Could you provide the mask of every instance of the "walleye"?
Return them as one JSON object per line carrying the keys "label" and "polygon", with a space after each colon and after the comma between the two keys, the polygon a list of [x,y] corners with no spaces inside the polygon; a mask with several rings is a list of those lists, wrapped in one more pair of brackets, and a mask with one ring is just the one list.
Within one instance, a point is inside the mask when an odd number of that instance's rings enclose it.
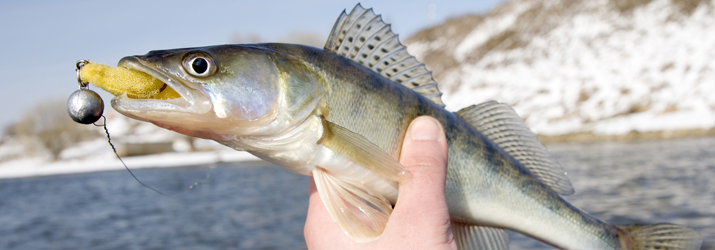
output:
{"label": "walleye", "polygon": [[508,105],[492,101],[469,107],[454,113],[444,110],[437,84],[425,66],[407,53],[406,48],[378,15],[358,4],[349,15],[343,12],[335,24],[324,49],[288,44],[227,45],[157,51],[121,59],[117,67],[144,72],[165,84],[155,84],[175,91],[171,98],[133,98],[126,88],[111,101],[112,106],[121,114],[190,136],[211,139],[237,150],[244,150],[296,173],[313,176],[320,196],[334,221],[355,241],[368,242],[380,236],[397,199],[398,177],[405,170],[397,161],[407,126],[417,116],[428,115],[439,120],[444,128],[449,147],[446,195],[456,240],[460,248],[475,247],[479,249],[508,249],[507,228],[563,249],[699,249],[700,242],[696,233],[689,228],[668,224],[633,226],[615,226],[598,219],[569,204],[559,195],[569,195],[574,191],[562,168]]}

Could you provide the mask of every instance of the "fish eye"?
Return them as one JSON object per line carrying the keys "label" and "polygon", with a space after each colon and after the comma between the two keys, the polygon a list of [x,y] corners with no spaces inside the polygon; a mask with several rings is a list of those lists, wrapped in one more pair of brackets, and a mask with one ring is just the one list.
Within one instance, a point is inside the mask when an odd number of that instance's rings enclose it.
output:
{"label": "fish eye", "polygon": [[216,64],[212,58],[208,55],[199,51],[194,53],[190,53],[185,56],[182,65],[185,71],[191,75],[197,77],[206,77],[211,75],[216,72]]}

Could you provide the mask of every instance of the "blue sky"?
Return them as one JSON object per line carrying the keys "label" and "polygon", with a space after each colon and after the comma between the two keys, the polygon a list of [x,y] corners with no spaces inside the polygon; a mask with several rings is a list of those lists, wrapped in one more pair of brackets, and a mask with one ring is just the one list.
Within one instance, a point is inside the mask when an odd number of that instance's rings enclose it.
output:
{"label": "blue sky", "polygon": [[[266,42],[274,41],[295,31],[316,33],[326,37],[340,12],[344,9],[350,10],[358,2],[317,0],[301,1],[151,1],[147,0],[103,1],[67,1],[28,0],[24,1],[0,1],[0,54],[4,55],[0,63],[0,80],[3,87],[0,103],[3,108],[0,117],[0,129],[19,119],[36,103],[50,99],[65,99],[78,87],[74,70],[76,60],[86,59],[114,66],[122,56],[141,54],[153,50],[213,45],[229,43],[236,35],[257,34]],[[459,15],[485,12],[504,0],[458,0],[430,1],[424,0],[408,1],[360,1],[365,8],[372,7],[404,39],[421,29]],[[427,15],[431,4],[434,11],[434,17],[431,21]],[[107,104],[111,96],[99,90]]]}

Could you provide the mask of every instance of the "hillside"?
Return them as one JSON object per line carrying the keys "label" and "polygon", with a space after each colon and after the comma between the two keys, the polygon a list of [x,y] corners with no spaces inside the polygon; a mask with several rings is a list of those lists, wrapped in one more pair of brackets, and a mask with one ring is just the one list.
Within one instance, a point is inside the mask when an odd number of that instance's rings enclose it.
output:
{"label": "hillside", "polygon": [[514,0],[503,4],[485,14],[459,17],[422,31],[406,40],[409,52],[425,63],[439,82],[447,108],[454,111],[482,101],[495,100],[511,104],[535,132],[550,140],[587,140],[597,138],[622,138],[663,137],[684,135],[713,134],[715,123],[715,0],[612,0],[590,1],[560,0]]}

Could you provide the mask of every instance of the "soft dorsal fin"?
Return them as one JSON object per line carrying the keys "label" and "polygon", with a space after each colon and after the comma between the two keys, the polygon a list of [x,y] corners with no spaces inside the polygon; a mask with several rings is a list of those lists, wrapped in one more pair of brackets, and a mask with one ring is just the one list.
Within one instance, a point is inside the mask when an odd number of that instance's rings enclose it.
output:
{"label": "soft dorsal fin", "polygon": [[460,110],[456,114],[471,125],[532,173],[542,182],[562,195],[569,195],[574,193],[573,187],[568,179],[564,170],[548,151],[544,145],[540,142],[534,133],[530,131],[524,122],[509,105],[494,101],[490,101],[478,105],[474,105]]}
{"label": "soft dorsal fin", "polygon": [[365,9],[358,3],[348,15],[343,11],[334,26],[329,38],[325,45],[324,50],[352,60],[395,82],[414,90],[444,108],[441,98],[442,93],[438,89],[437,84],[432,77],[432,73],[420,62],[414,57],[408,54],[406,47],[399,42],[398,36],[391,31],[390,25],[383,22],[381,16],[377,15],[370,9]]}

